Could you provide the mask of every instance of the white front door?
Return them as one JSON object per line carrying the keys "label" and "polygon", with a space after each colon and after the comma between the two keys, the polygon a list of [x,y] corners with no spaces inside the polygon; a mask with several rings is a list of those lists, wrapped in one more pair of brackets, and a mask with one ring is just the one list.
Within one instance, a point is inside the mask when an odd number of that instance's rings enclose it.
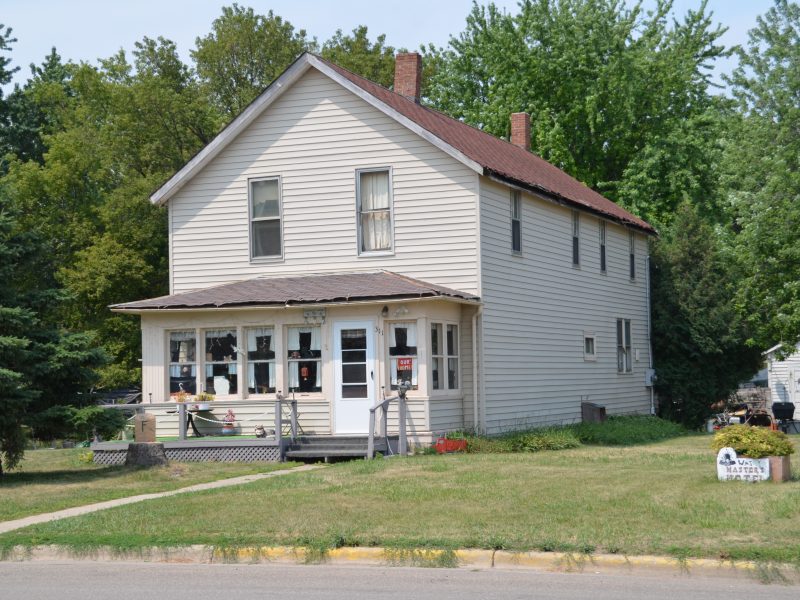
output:
{"label": "white front door", "polygon": [[334,327],[334,359],[335,379],[334,410],[334,434],[367,434],[369,426],[369,408],[373,406],[375,400],[374,369],[374,340],[373,323],[369,321],[355,321],[351,322],[335,322]]}

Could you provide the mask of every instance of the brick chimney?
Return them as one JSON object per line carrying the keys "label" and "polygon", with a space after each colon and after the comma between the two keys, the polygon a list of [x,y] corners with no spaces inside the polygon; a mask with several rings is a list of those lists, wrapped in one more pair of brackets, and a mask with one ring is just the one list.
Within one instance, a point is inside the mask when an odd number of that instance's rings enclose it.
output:
{"label": "brick chimney", "polygon": [[522,148],[527,151],[530,151],[530,140],[531,136],[530,117],[529,113],[511,113],[511,143]]}
{"label": "brick chimney", "polygon": [[396,56],[394,86],[394,92],[400,94],[417,103],[420,103],[420,90],[422,67],[422,59],[420,54],[415,52],[401,53]]}

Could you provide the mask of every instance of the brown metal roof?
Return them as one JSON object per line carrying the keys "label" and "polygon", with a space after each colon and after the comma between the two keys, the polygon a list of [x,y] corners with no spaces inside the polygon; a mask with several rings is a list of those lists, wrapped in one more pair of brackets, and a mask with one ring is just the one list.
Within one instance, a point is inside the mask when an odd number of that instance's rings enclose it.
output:
{"label": "brown metal roof", "polygon": [[296,277],[258,278],[172,295],[121,304],[111,305],[112,310],[143,310],[217,308],[257,306],[279,306],[358,301],[441,297],[464,300],[479,300],[476,296],[448,288],[428,283],[387,271],[380,272],[315,275]]}
{"label": "brown metal roof", "polygon": [[648,223],[625,210],[550,163],[535,154],[413,101],[317,56],[322,61],[348,80],[417,124],[483,167],[488,175],[493,175],[508,182],[536,190],[548,195],[650,233],[655,233],[655,229]]}

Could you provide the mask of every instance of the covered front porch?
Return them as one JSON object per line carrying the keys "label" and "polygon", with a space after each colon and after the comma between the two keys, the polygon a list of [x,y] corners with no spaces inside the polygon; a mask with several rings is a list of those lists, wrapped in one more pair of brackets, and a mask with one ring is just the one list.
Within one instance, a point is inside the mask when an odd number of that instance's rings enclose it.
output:
{"label": "covered front porch", "polygon": [[[157,417],[157,438],[178,437],[181,421],[176,412],[177,400],[202,409],[191,414],[200,435],[222,435],[226,421],[233,421],[233,435],[244,438],[256,435],[256,427],[274,429],[276,397],[295,401],[299,436],[367,436],[371,409],[383,399],[397,394],[400,382],[409,381],[405,427],[411,444],[429,443],[438,432],[474,427],[474,330],[479,301],[474,296],[383,271],[379,272],[280,278],[262,278],[112,307],[115,311],[141,314],[143,342],[143,410]],[[388,409],[386,435],[398,434],[401,428],[396,402]]]}

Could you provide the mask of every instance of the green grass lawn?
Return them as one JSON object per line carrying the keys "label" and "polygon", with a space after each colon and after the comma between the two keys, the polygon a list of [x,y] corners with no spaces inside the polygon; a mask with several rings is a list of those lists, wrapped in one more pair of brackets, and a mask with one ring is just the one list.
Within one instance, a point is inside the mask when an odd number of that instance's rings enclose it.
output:
{"label": "green grass lawn", "polygon": [[572,450],[518,454],[467,454],[341,463],[321,470],[257,482],[246,486],[147,502],[26,529],[0,536],[0,547],[18,544],[61,544],[85,547],[103,545],[126,549],[156,545],[214,544],[220,546],[299,544],[320,548],[346,545],[455,548],[464,547],[716,557],[800,563],[800,479],[785,484],[717,482],[710,436],[690,436],[646,445],[617,448],[586,446]]}
{"label": "green grass lawn", "polygon": [[53,450],[44,449],[27,451],[19,469],[5,474],[0,480],[0,522],[126,496],[171,490],[195,484],[232,477],[284,468],[288,464],[270,463],[173,463],[167,467],[147,469],[96,465],[79,460],[79,456],[86,453],[86,449]]}

